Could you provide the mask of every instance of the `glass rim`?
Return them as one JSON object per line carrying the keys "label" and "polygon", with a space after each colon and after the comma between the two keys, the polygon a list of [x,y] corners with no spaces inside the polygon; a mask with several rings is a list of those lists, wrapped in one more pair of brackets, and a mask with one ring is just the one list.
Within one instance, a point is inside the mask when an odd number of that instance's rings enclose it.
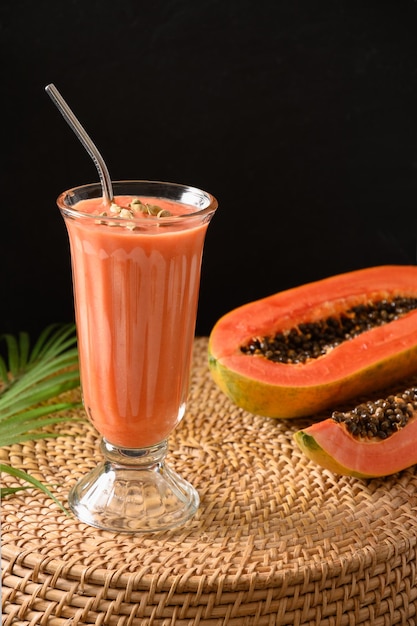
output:
{"label": "glass rim", "polygon": [[[153,196],[194,207],[194,211],[177,215],[173,215],[161,218],[156,216],[148,215],[144,217],[139,216],[129,217],[129,221],[137,222],[141,222],[145,220],[149,224],[153,222],[160,223],[162,218],[163,223],[167,224],[190,218],[200,218],[215,212],[218,207],[218,201],[212,194],[192,185],[159,180],[145,179],[127,179],[112,181],[113,188],[116,196],[117,187],[138,184],[182,190],[206,198],[208,205],[200,208],[195,206],[185,200],[171,198],[162,194]],[[80,185],[70,188],[60,193],[56,200],[57,205],[62,212],[67,215],[76,218],[86,218],[90,219],[98,217],[88,213],[82,212],[67,204],[66,199],[70,194],[74,194],[83,190],[96,190],[100,193],[90,198],[98,198],[103,197],[101,182],[93,182]],[[125,222],[127,218],[115,216],[111,216],[111,221],[118,221]]]}

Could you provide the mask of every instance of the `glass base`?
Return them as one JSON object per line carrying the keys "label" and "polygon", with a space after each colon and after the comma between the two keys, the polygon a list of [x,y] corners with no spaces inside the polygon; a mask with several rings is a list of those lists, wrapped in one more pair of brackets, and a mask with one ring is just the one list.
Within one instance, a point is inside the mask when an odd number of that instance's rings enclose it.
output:
{"label": "glass base", "polygon": [[101,447],[105,460],[76,484],[69,494],[69,507],[81,521],[97,528],[118,532],[153,532],[166,530],[182,525],[193,516],[199,505],[199,497],[195,488],[166,465],[165,458],[167,447],[166,441],[150,448],[136,449],[115,447],[103,439]]}

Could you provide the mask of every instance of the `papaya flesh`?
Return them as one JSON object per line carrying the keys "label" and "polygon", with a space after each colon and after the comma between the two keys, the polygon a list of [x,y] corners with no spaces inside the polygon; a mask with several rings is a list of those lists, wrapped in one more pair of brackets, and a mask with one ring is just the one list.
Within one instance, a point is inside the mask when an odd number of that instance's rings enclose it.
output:
{"label": "papaya flesh", "polygon": [[286,332],[300,324],[316,322],[333,315],[337,316],[354,306],[402,297],[417,298],[417,267],[391,265],[356,270],[283,291],[237,308],[223,316],[213,327],[209,340],[209,367],[214,381],[235,404],[252,413],[275,418],[293,418],[311,415],[341,404],[359,395],[379,389],[417,372],[417,310],[412,311],[386,324],[374,327],[334,347],[325,354],[302,363],[285,363],[273,362],[263,356],[244,353],[241,348],[254,337],[268,337],[280,332]]}
{"label": "papaya flesh", "polygon": [[299,447],[309,459],[336,474],[345,475],[361,478],[371,478],[391,475],[417,464],[417,414],[415,414],[405,426],[386,439],[358,440],[349,433],[344,425],[336,422],[331,418],[315,423],[308,427],[295,433],[294,438]]}

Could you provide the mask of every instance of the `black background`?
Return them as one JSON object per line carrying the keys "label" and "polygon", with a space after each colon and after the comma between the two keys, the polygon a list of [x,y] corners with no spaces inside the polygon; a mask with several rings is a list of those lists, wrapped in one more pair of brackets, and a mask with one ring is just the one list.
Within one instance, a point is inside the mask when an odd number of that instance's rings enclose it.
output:
{"label": "black background", "polygon": [[98,180],[94,165],[45,92],[44,86],[53,81],[99,146],[114,179],[143,178],[175,181],[201,187],[217,196],[220,205],[206,239],[197,334],[208,334],[218,317],[236,306],[280,290],[340,272],[385,263],[416,263],[417,141],[417,6],[415,1],[211,0],[66,0],[3,0],[0,6],[2,111],[1,218],[0,234],[1,266],[0,332],[25,330],[36,333],[51,322],[73,320],[73,308],[67,235],[54,201],[59,193],[69,187]]}

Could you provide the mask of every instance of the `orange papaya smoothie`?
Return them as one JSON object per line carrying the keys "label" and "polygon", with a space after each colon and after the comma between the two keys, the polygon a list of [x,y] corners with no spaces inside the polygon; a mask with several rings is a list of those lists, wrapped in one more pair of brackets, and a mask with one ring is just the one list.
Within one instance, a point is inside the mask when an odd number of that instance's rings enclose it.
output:
{"label": "orange papaya smoothie", "polygon": [[[124,214],[104,211],[101,197],[79,201],[72,209],[85,215],[83,219],[65,217],[71,249],[75,304],[83,398],[87,414],[101,435],[113,445],[128,448],[148,447],[165,440],[183,416],[187,397],[199,289],[202,249],[208,222],[192,217],[197,208],[158,198],[140,198],[141,203],[157,206],[163,215],[129,221]],[[133,198],[125,196],[114,199],[120,209],[128,206]]]}

